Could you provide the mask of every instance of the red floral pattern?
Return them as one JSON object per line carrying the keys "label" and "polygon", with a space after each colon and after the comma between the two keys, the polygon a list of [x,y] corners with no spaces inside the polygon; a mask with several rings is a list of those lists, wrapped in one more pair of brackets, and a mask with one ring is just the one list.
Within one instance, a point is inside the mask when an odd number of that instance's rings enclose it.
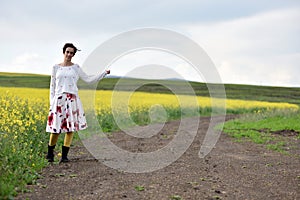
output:
{"label": "red floral pattern", "polygon": [[72,132],[82,130],[87,128],[86,120],[82,105],[80,100],[76,95],[67,93],[65,93],[55,98],[50,108],[49,112],[47,125],[46,130],[47,132],[56,133]]}

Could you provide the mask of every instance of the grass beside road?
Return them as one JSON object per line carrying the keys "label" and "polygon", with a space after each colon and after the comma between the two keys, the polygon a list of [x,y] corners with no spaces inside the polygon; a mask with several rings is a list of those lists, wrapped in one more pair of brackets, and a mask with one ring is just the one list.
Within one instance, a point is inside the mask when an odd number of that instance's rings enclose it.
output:
{"label": "grass beside road", "polygon": [[[226,133],[234,138],[238,141],[251,141],[258,144],[262,144],[266,146],[266,148],[277,151],[283,153],[288,153],[287,149],[293,148],[297,143],[298,140],[300,140],[300,112],[294,112],[278,111],[276,112],[258,113],[249,115],[245,115],[240,118],[229,121],[224,124],[223,128],[223,132]],[[296,144],[292,144],[286,140],[287,135],[289,137],[293,137]]]}

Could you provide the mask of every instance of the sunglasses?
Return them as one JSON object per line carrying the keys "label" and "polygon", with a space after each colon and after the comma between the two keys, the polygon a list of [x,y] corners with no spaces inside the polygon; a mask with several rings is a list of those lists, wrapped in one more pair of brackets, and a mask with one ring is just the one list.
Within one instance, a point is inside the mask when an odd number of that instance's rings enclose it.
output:
{"label": "sunglasses", "polygon": [[69,52],[69,54],[74,55],[74,52],[70,51],[66,51],[67,55]]}

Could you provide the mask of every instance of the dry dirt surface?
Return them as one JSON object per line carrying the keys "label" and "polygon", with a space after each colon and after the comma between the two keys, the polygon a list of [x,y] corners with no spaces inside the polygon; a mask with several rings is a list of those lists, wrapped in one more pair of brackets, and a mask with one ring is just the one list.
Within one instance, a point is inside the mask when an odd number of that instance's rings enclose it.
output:
{"label": "dry dirt surface", "polygon": [[[199,158],[198,153],[209,125],[210,118],[201,117],[200,124],[197,135],[188,150],[177,160],[168,166],[153,172],[145,173],[128,173],[108,167],[93,157],[79,141],[71,147],[69,155],[70,163],[54,163],[43,169],[41,174],[43,178],[39,179],[35,185],[29,185],[28,188],[31,192],[18,195],[17,199],[105,199],[140,200],[144,199],[167,200],[173,199],[177,200],[219,199],[254,199],[300,199],[300,143],[296,136],[292,135],[283,136],[293,146],[288,155],[266,149],[264,146],[248,142],[238,142],[225,134],[221,135],[214,149],[204,158]],[[172,140],[174,132],[179,125],[180,121],[173,121],[165,124],[164,128],[156,135],[148,139],[134,138],[121,132],[110,135],[110,140],[121,148],[134,152],[152,151],[162,147]],[[226,116],[227,120],[235,116]]]}

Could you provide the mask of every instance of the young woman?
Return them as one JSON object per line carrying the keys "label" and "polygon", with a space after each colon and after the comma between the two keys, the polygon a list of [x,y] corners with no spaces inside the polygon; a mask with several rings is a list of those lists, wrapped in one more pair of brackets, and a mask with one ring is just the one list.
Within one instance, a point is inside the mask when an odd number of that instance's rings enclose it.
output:
{"label": "young woman", "polygon": [[60,162],[68,162],[69,160],[67,156],[70,148],[73,136],[73,132],[86,129],[87,125],[84,111],[78,93],[77,81],[81,78],[84,81],[88,83],[93,83],[101,80],[108,74],[110,74],[110,69],[100,74],[93,76],[89,76],[81,69],[79,65],[72,63],[72,59],[78,50],[72,43],[66,43],[63,48],[64,60],[62,63],[54,65],[52,71],[50,85],[50,107],[46,129],[46,132],[51,132],[48,147],[48,153],[46,158],[50,162],[54,162],[54,150],[60,133],[65,133],[64,144],[62,147],[62,156]]}

